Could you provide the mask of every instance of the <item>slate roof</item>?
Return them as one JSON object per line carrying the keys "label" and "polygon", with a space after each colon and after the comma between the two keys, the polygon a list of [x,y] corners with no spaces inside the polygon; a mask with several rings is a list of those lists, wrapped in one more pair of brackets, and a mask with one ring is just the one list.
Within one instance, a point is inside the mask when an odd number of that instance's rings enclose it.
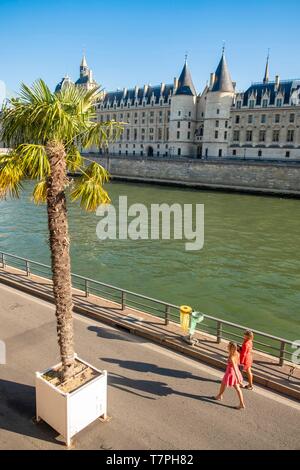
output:
{"label": "slate roof", "polygon": [[75,82],[76,85],[85,84],[89,82],[89,77],[90,76],[86,75],[81,77]]}
{"label": "slate roof", "polygon": [[[129,100],[131,104],[135,103],[136,96],[140,106],[142,104],[144,96],[144,87],[137,89],[137,94],[135,88],[128,89],[124,90],[120,90],[112,91],[106,93],[102,102],[105,108],[109,102],[111,105],[115,104],[118,106],[120,106],[122,98],[125,107]],[[145,95],[146,101],[145,99],[146,104],[149,104],[153,95],[154,97],[154,103],[158,105],[161,94],[161,85],[154,86],[148,85],[148,87]],[[162,96],[164,103],[167,103],[169,97],[173,92],[173,84],[166,84],[164,88]]]}
{"label": "slate roof", "polygon": [[73,84],[72,80],[67,76],[63,77],[62,79],[57,85],[55,89],[55,92],[57,92],[61,90],[64,85],[69,84]]}
{"label": "slate roof", "polygon": [[254,94],[256,101],[255,105],[260,106],[262,103],[262,98],[266,91],[267,91],[269,98],[269,105],[274,105],[276,98],[279,93],[283,93],[283,104],[289,104],[292,92],[296,90],[300,90],[300,80],[289,80],[287,81],[281,81],[279,84],[278,90],[275,82],[263,83],[254,83],[245,91],[243,99],[243,106],[248,106],[249,99],[252,94]]}
{"label": "slate roof", "polygon": [[213,92],[234,92],[234,89],[232,81],[227,64],[224,52],[215,73],[215,80],[212,89]]}
{"label": "slate roof", "polygon": [[178,81],[178,87],[175,94],[178,95],[189,95],[193,96],[197,95],[191,76],[189,69],[186,61]]}

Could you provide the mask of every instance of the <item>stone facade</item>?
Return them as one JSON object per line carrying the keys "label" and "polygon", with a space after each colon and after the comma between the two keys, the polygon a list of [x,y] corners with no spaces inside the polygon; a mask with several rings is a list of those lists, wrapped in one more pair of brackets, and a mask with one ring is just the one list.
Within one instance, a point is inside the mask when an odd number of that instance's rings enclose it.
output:
{"label": "stone facade", "polygon": [[[109,144],[108,149],[93,149],[94,152],[107,153],[114,155],[187,157],[200,158],[222,158],[291,159],[300,160],[300,80],[281,81],[278,75],[273,82],[269,80],[269,60],[268,60],[263,81],[252,85],[244,92],[238,92],[231,78],[223,50],[221,59],[215,73],[211,74],[210,82],[201,93],[197,94],[186,61],[179,79],[175,78],[172,84],[149,85],[103,93],[102,98],[96,104],[98,120],[103,122],[114,121],[124,122],[124,132],[117,141]],[[96,85],[84,57],[80,67],[80,77],[75,84],[89,88]],[[59,89],[70,81],[69,77],[65,77],[56,89]]]}
{"label": "stone facade", "polygon": [[214,189],[262,194],[269,194],[296,197],[300,197],[300,166],[286,162],[282,163],[275,163],[258,161],[254,162],[248,161],[216,160],[169,158],[125,156],[121,157],[105,155],[100,158],[90,154],[89,158],[99,162],[108,169],[113,179],[117,179],[138,182],[146,182],[179,186],[184,186],[205,189]]}

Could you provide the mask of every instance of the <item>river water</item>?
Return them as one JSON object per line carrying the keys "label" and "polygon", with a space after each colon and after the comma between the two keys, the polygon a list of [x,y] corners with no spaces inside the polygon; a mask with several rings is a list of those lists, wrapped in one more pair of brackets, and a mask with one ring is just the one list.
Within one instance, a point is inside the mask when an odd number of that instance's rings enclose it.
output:
{"label": "river water", "polygon": [[[96,235],[96,226],[100,219],[97,215],[83,212],[77,204],[70,204],[69,214],[71,241],[72,271],[76,273],[176,304],[188,304],[205,313],[293,340],[300,338],[300,201],[296,200],[227,193],[114,182],[107,186],[113,203],[117,204],[119,195],[128,195],[128,204],[143,203],[149,207],[151,203],[205,204],[205,244],[201,251],[186,251],[182,240],[135,240],[99,240]],[[32,184],[26,183],[21,200],[0,201],[0,250],[49,264],[49,257],[46,210],[45,206],[35,206],[30,199]]]}

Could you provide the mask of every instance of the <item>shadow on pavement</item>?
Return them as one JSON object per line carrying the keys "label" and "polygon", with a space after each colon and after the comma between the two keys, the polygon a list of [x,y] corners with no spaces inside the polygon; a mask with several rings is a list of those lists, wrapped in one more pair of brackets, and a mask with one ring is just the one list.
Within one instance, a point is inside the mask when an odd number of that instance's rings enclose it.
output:
{"label": "shadow on pavement", "polygon": [[55,438],[59,435],[54,430],[45,423],[41,422],[37,425],[34,421],[35,415],[35,388],[32,386],[6,380],[0,379],[0,429],[45,441],[59,445],[63,445],[64,444]]}
{"label": "shadow on pavement", "polygon": [[[87,329],[92,332],[96,333],[98,337],[106,339],[120,340],[127,341],[131,341],[130,337],[127,338],[125,334],[121,334],[116,331],[102,327],[92,326],[88,326]],[[130,335],[129,331],[127,334]],[[139,341],[137,342],[143,342],[141,341],[137,340]]]}
{"label": "shadow on pavement", "polygon": [[[160,397],[175,395],[202,401],[227,408],[235,409],[235,406],[227,405],[215,400],[212,396],[202,396],[179,391],[174,389],[164,382],[152,380],[146,380],[132,379],[118,374],[110,373],[108,377],[108,382],[110,386],[134,395],[151,400],[155,399],[153,395]],[[153,396],[150,396],[143,394],[145,393]]]}
{"label": "shadow on pavement", "polygon": [[147,373],[151,373],[175,378],[184,379],[190,379],[197,380],[205,382],[220,383],[220,379],[212,379],[192,374],[192,373],[185,371],[160,367],[155,364],[148,363],[144,362],[123,360],[119,359],[109,358],[100,358],[100,360],[113,364],[116,364],[123,368],[140,372]]}

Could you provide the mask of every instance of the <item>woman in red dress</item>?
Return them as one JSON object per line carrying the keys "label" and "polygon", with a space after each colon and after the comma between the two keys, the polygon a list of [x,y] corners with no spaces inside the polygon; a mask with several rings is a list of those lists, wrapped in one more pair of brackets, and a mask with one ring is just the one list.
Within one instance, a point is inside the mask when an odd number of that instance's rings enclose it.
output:
{"label": "woman in red dress", "polygon": [[253,376],[251,368],[253,361],[252,356],[253,340],[254,336],[252,331],[246,331],[244,334],[244,341],[240,351],[240,363],[243,367],[243,372],[247,372],[248,381],[248,385],[242,388],[245,388],[251,391],[253,388]]}
{"label": "woman in red dress", "polygon": [[228,349],[229,353],[226,371],[221,384],[220,390],[218,394],[215,398],[217,400],[223,400],[223,395],[227,387],[234,387],[237,393],[240,403],[237,409],[244,409],[245,407],[243,396],[240,386],[243,380],[242,375],[238,367],[239,363],[239,355],[236,344],[231,341],[228,345]]}

